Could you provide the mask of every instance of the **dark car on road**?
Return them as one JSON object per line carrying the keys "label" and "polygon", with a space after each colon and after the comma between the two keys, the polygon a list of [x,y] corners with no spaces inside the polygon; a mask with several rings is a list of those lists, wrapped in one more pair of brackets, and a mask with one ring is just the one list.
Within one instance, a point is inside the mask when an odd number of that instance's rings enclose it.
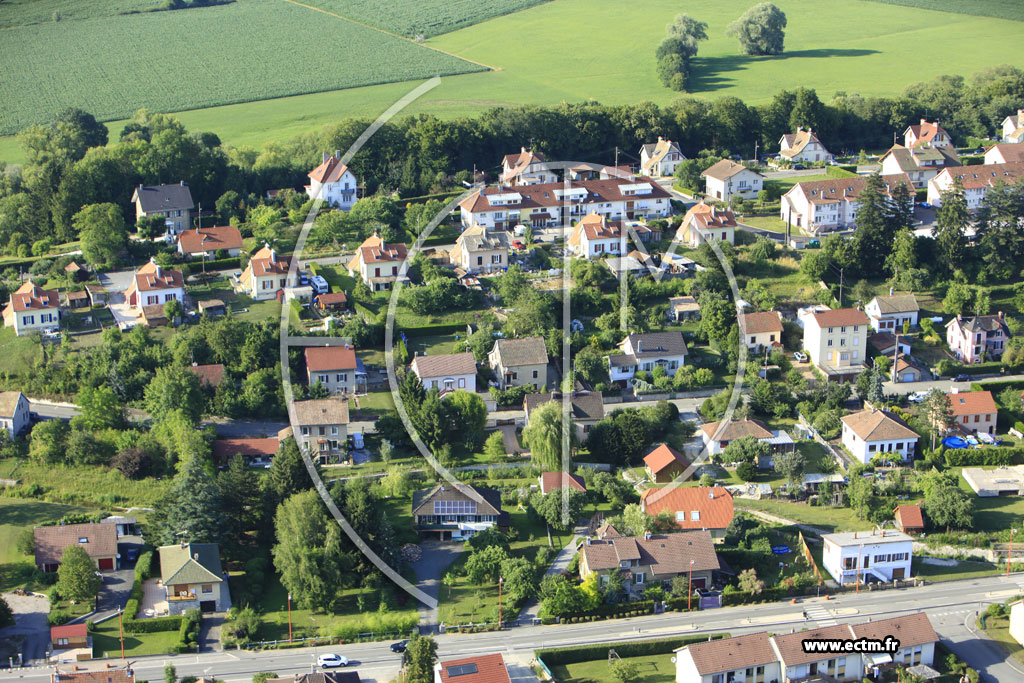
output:
{"label": "dark car on road", "polygon": [[407,648],[408,640],[403,640],[391,644],[390,647],[391,651],[397,653],[404,653]]}
{"label": "dark car on road", "polygon": [[964,374],[960,374],[955,377],[953,381],[958,382],[965,382],[970,380],[970,375]]}

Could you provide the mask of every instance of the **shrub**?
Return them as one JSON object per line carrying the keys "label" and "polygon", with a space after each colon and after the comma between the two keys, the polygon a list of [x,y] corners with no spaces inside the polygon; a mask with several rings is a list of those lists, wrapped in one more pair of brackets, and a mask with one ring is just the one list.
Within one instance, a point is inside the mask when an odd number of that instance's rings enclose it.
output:
{"label": "shrub", "polygon": [[71,615],[66,610],[57,608],[58,609],[52,609],[47,616],[47,624],[50,626],[58,626],[64,624],[71,620]]}
{"label": "shrub", "polygon": [[[610,644],[602,643],[536,651],[538,660],[542,659],[547,666],[570,664],[593,660],[607,660],[609,648],[613,646],[619,656],[624,658],[668,654],[685,645],[708,640],[707,636],[687,636],[665,639]],[[725,637],[729,634],[714,634],[713,639]]]}

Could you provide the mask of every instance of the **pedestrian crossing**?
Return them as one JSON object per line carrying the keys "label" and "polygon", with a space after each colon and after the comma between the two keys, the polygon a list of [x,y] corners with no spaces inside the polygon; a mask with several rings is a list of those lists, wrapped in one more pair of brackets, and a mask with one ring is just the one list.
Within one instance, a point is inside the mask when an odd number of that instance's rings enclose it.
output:
{"label": "pedestrian crossing", "polygon": [[807,619],[811,621],[815,621],[819,627],[833,626],[839,623],[832,617],[831,613],[819,604],[812,604],[803,609]]}

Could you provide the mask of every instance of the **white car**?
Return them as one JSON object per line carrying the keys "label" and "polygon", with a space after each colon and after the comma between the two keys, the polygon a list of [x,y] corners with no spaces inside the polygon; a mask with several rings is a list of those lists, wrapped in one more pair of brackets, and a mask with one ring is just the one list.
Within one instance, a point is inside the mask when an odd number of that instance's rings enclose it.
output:
{"label": "white car", "polygon": [[323,668],[345,667],[348,665],[349,661],[347,657],[336,655],[338,654],[323,654],[318,656],[317,661],[317,665]]}
{"label": "white car", "polygon": [[794,352],[794,359],[799,362],[806,362],[808,359],[808,355],[800,351],[796,351],[798,352]]}
{"label": "white car", "polygon": [[908,400],[915,403],[922,402],[927,398],[928,392],[919,391],[912,394],[908,396]]}

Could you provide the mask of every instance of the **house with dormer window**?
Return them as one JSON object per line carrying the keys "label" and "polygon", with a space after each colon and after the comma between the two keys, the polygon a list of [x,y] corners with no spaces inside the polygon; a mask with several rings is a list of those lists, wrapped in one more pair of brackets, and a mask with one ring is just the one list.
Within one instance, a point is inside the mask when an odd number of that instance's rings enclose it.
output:
{"label": "house with dormer window", "polygon": [[[831,178],[826,180],[797,182],[781,199],[780,218],[793,226],[817,235],[830,231],[855,229],[860,195],[867,183],[867,177],[850,178]],[[907,202],[912,203],[915,195],[912,180],[904,173],[882,176],[883,192],[891,199],[896,186],[904,183],[910,190]]]}
{"label": "house with dormer window", "polygon": [[947,343],[952,353],[963,363],[973,364],[1001,357],[1012,335],[1001,311],[997,315],[969,316],[958,315],[946,324]]}
{"label": "house with dormer window", "polygon": [[713,572],[718,571],[720,566],[711,534],[703,529],[669,534],[647,534],[635,537],[613,537],[601,539],[588,539],[578,548],[580,578],[585,579],[592,574],[597,574],[602,583],[608,582],[611,573],[622,573],[627,580],[627,592],[632,597],[642,596],[648,586],[670,587],[674,576],[688,576],[694,589],[709,587],[713,581]]}
{"label": "house with dormer window", "polygon": [[637,371],[653,372],[655,366],[664,368],[668,376],[674,376],[678,369],[684,365],[688,349],[680,331],[629,334],[619,345],[620,353],[608,357],[610,381],[629,387]]}
{"label": "house with dormer window", "polygon": [[382,291],[389,290],[398,278],[400,269],[407,256],[406,245],[402,243],[388,244],[378,234],[374,233],[361,244],[347,266],[350,275],[361,279],[374,291]]}
{"label": "house with dormer window", "polygon": [[305,187],[306,193],[311,199],[322,198],[329,206],[345,211],[349,211],[358,198],[357,180],[349,167],[341,162],[342,154],[338,149],[333,155],[323,152],[322,163],[309,173],[310,184]]}
{"label": "house with dormer window", "polygon": [[509,526],[508,512],[502,512],[500,492],[493,489],[462,484],[455,485],[445,482],[432,488],[414,492],[412,502],[412,516],[417,531],[423,536],[445,541],[466,540],[476,533],[495,526],[502,530]]}
{"label": "house with dormer window", "polygon": [[23,336],[49,328],[57,328],[61,318],[61,308],[58,290],[48,290],[40,288],[30,281],[26,281],[13,293],[3,312],[4,326],[14,328],[16,336]]}

